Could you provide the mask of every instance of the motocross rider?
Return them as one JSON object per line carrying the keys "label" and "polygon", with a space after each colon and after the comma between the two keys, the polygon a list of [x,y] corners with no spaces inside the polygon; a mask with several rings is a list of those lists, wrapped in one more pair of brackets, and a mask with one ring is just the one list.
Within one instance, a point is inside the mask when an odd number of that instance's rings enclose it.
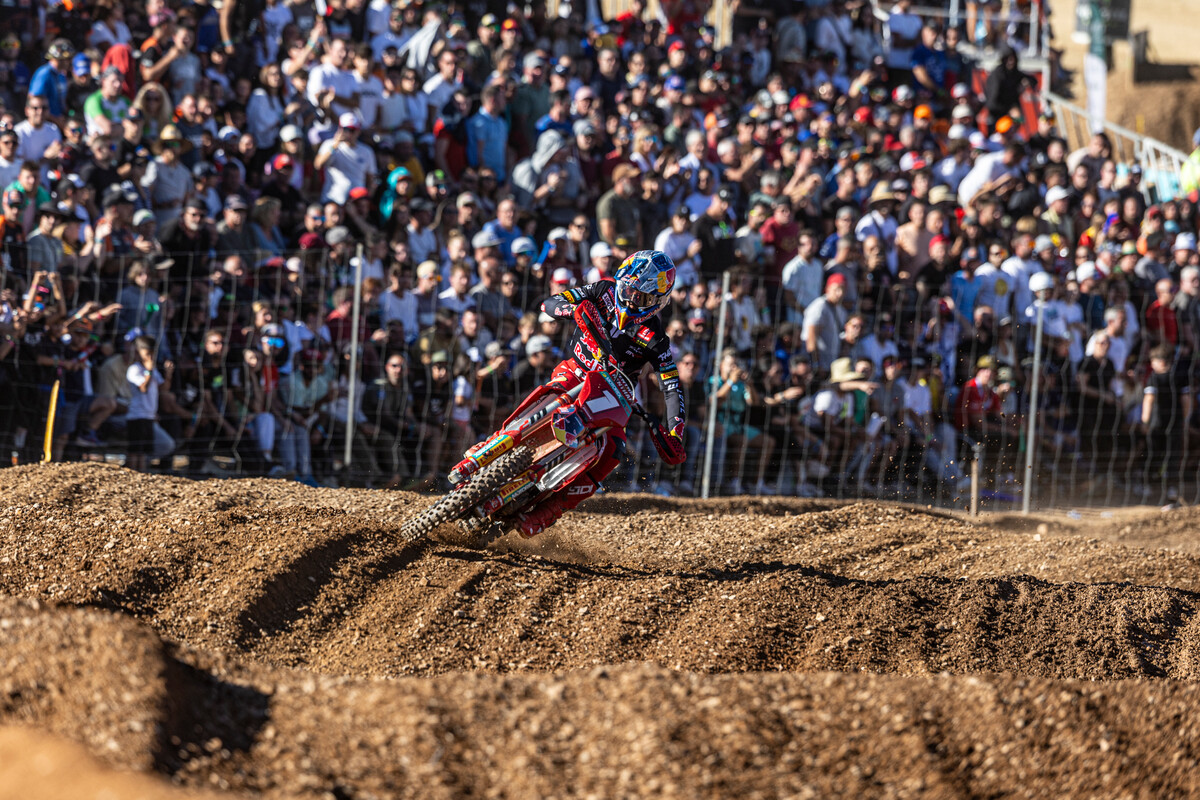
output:
{"label": "motocross rider", "polygon": [[[573,318],[578,325],[569,342],[567,357],[554,369],[550,382],[532,393],[509,419],[516,418],[546,391],[565,392],[582,382],[586,372],[604,364],[604,355],[588,330],[601,332],[608,340],[616,366],[635,381],[645,363],[651,363],[657,371],[666,400],[666,421],[649,431],[662,460],[675,466],[686,458],[683,442],[686,414],[677,371],[659,314],[669,302],[677,271],[670,257],[658,250],[642,250],[628,257],[611,278],[552,295],[543,302],[542,311],[557,318]],[[617,428],[607,432],[604,448],[595,465],[536,506],[518,515],[517,529],[527,537],[536,535],[554,524],[563,514],[597,491],[602,480],[617,466],[626,444],[625,430]]]}

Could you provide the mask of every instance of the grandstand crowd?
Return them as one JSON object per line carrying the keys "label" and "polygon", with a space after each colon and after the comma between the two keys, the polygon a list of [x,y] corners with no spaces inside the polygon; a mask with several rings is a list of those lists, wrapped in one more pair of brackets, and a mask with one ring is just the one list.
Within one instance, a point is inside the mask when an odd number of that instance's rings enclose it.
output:
{"label": "grandstand crowd", "polygon": [[[411,0],[80,0],[11,8],[0,54],[0,451],[17,463],[38,460],[53,400],[52,459],[123,454],[131,467],[293,476],[302,482],[437,487],[466,446],[493,431],[526,392],[548,379],[568,330],[537,312],[544,296],[606,277],[635,250],[663,249],[679,268],[671,303],[663,314],[689,410],[686,464],[665,471],[634,425],[626,464],[609,488],[697,494],[708,462],[713,493],[928,496],[960,487],[977,446],[992,491],[1016,493],[1030,411],[1041,420],[1035,446],[1042,476],[1142,499],[1176,490],[1196,465],[1200,428],[1189,393],[1200,340],[1200,275],[1195,197],[1162,201],[1136,164],[1117,163],[1102,133],[1075,152],[1029,100],[1037,82],[1017,66],[1028,27],[978,22],[963,29],[912,13],[909,0],[876,8],[863,0],[739,0],[717,36],[707,0],[636,1],[608,20],[590,3]],[[1043,326],[1037,406],[1031,410],[1037,318]],[[655,378],[644,378],[640,393],[650,410],[662,402]],[[343,457],[350,416],[356,419],[349,466]]]}

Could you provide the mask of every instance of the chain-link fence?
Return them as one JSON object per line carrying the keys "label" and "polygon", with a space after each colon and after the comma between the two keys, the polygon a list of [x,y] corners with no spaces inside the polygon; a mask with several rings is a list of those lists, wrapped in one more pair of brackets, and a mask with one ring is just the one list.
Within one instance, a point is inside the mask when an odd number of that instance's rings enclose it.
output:
{"label": "chain-link fence", "polygon": [[[689,496],[703,493],[889,498],[961,507],[969,494],[970,461],[979,454],[982,498],[995,507],[1016,506],[1027,489],[1036,505],[1122,504],[1196,496],[1194,421],[1189,387],[1197,329],[1188,313],[1170,311],[1174,289],[1127,273],[1107,280],[1071,273],[1040,300],[1004,248],[981,254],[977,270],[997,278],[979,284],[969,304],[954,272],[903,265],[895,279],[875,239],[832,246],[829,264],[796,256],[777,273],[731,272],[725,300],[718,277],[677,288],[664,316],[689,412],[686,465],[664,469],[638,420],[631,425],[626,460],[607,488]],[[494,431],[525,393],[548,378],[570,332],[561,322],[536,315],[539,300],[554,289],[548,276],[505,271],[492,288],[469,288],[465,271],[383,269],[385,254],[362,251],[349,243],[329,249],[260,253],[136,254],[78,266],[66,259],[54,275],[37,272],[28,252],[9,246],[4,276],[3,435],[14,462],[51,458],[134,458],[191,474],[270,474],[344,485],[436,486],[465,447]],[[148,413],[130,368],[142,362],[137,346],[152,342],[151,364],[163,378],[149,434],[132,422]],[[1046,307],[1034,438],[1026,433],[1034,376],[1034,331],[1038,301]],[[649,411],[663,410],[656,377],[646,375],[639,390]],[[1032,453],[1033,485],[1023,486],[1022,467]],[[45,439],[51,396],[56,396],[54,431]],[[363,287],[355,326],[354,281]],[[1185,284],[1197,278],[1194,266],[1180,275]]]}

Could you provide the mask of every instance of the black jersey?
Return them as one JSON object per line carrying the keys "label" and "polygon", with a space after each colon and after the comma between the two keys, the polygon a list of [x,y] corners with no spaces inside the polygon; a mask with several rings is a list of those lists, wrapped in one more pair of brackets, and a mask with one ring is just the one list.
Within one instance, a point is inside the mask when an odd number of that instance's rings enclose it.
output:
{"label": "black jersey", "polygon": [[[622,370],[634,380],[646,362],[652,364],[658,372],[662,390],[666,398],[667,428],[686,420],[686,410],[679,387],[678,370],[673,360],[669,341],[665,334],[661,319],[655,315],[625,331],[616,327],[616,283],[609,278],[554,295],[543,301],[542,310],[546,313],[559,318],[571,317],[576,305],[586,300],[592,301],[606,323],[613,354]],[[598,364],[583,342],[583,333],[577,328],[572,333],[566,355],[584,369],[595,369]]]}

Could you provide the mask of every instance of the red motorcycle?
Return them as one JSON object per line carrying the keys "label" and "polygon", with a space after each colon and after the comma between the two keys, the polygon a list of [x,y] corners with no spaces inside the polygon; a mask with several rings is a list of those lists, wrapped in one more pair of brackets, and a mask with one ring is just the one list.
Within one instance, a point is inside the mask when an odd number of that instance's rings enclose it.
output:
{"label": "red motorcycle", "polygon": [[412,541],[444,524],[462,520],[465,528],[476,536],[475,546],[484,547],[513,529],[512,518],[562,488],[596,463],[605,445],[604,433],[613,429],[623,429],[635,413],[654,425],[655,421],[636,402],[633,382],[616,366],[605,338],[593,334],[587,338],[600,343],[595,348],[597,369],[587,372],[580,384],[564,392],[551,386],[538,386],[525,402],[529,405],[509,419],[502,428],[469,450],[448,476],[453,490],[401,528],[401,534]]}

